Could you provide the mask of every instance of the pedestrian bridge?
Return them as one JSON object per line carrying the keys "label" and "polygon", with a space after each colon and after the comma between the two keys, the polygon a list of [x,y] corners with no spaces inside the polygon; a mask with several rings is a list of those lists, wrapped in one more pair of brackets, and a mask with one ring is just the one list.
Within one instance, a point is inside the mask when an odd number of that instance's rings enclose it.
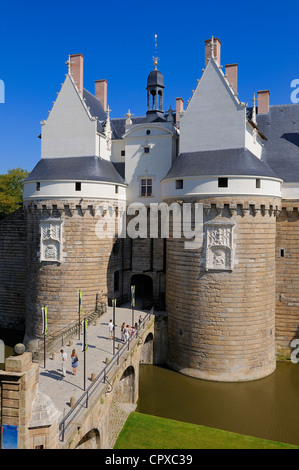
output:
{"label": "pedestrian bridge", "polygon": [[58,448],[111,448],[129,412],[134,410],[138,399],[139,381],[139,367],[141,363],[153,364],[154,326],[154,316],[152,312],[146,314],[143,321],[136,334],[118,348],[112,358],[99,373],[76,402],[59,423],[59,437]]}
{"label": "pedestrian bridge", "polygon": [[[93,317],[87,331],[88,351],[82,351],[82,332],[72,331],[68,337],[63,336],[60,344],[53,342],[51,351],[40,344],[39,353],[46,351],[43,358],[29,351],[19,353],[6,359],[4,371],[0,370],[0,397],[1,425],[15,428],[18,438],[18,448],[73,449],[96,448],[109,449],[113,447],[118,436],[129,413],[136,408],[139,390],[139,372],[140,364],[166,363],[167,343],[167,317],[164,312],[144,311],[137,308],[132,314],[132,308],[128,305],[116,309],[116,324],[114,340],[109,337],[108,324],[113,315],[111,306],[97,318]],[[121,341],[120,327],[123,322],[127,324],[137,323],[140,315],[142,320],[135,333],[125,342]],[[79,365],[76,375],[72,375],[70,359],[72,349],[76,349],[79,357]],[[68,356],[67,376],[62,376],[60,349],[64,348]]]}

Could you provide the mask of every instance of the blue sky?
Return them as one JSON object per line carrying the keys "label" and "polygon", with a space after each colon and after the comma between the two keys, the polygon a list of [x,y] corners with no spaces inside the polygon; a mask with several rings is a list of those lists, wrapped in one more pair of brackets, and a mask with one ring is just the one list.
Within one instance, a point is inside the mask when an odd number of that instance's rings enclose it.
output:
{"label": "blue sky", "polygon": [[208,3],[193,0],[149,2],[137,0],[107,2],[88,0],[84,1],[70,0],[43,2],[30,0],[26,2],[2,2],[0,9],[0,78],[5,84],[5,103],[0,103],[0,174],[18,166],[31,171],[40,158],[40,121],[46,119],[67,72],[66,60],[69,54],[82,53],[84,57],[84,87],[94,94],[94,80],[105,78],[108,82],[108,104],[112,110],[111,117],[122,117],[129,108],[136,117],[146,113],[146,82],[149,72],[153,69],[154,35],[158,35],[159,70],[164,74],[165,85],[164,102],[165,111],[171,106],[175,109],[175,98],[179,96],[186,102],[190,97],[204,66],[204,40],[214,36],[221,40],[221,64],[238,63],[238,90],[240,100],[250,103],[253,93],[263,89],[270,89],[270,104],[291,104],[291,81],[299,78],[299,48],[298,7],[295,2],[252,1],[246,2],[233,0],[226,2],[215,0]]}

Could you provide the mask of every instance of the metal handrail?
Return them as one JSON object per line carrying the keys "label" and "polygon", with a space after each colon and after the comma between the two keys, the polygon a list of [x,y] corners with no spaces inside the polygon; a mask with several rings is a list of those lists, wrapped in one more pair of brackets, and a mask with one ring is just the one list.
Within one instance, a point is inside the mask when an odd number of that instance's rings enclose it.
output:
{"label": "metal handrail", "polygon": [[[67,329],[59,330],[54,333],[46,335],[46,346],[49,350],[49,344],[53,343],[61,339],[63,347],[63,343],[64,339],[70,336],[78,333],[79,324],[78,319],[72,323],[70,325]],[[93,310],[85,315],[84,316],[87,320],[89,324],[96,316],[100,316],[105,313],[107,309],[107,305],[103,302],[99,302],[97,305],[95,310]],[[33,353],[33,360],[37,356],[43,351],[44,345],[42,342],[38,347]]]}
{"label": "metal handrail", "polygon": [[[150,318],[154,311],[154,307],[153,306],[151,310],[145,316],[141,324],[137,327],[136,334],[128,339],[117,352],[113,357],[109,363],[101,370],[92,383],[80,397],[72,408],[62,419],[59,424],[59,436],[61,437],[61,441],[64,442],[65,432],[79,412],[81,408],[78,408],[81,403],[83,407],[83,402],[85,402],[85,408],[88,408],[90,397],[93,394],[100,384],[105,384],[107,376],[109,371],[115,364],[119,365],[119,359],[125,351],[130,351],[130,345],[134,339],[138,338],[138,331],[144,328],[145,324]],[[69,418],[71,418],[69,422],[66,423]],[[101,378],[103,381],[99,382]]]}

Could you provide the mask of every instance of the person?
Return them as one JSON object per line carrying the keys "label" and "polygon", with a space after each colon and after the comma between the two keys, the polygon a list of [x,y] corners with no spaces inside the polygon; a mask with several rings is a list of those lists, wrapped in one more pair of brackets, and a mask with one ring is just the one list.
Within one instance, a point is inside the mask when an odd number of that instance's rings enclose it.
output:
{"label": "person", "polygon": [[123,341],[124,343],[125,339],[125,322],[123,322],[123,324],[121,326],[121,341]]}
{"label": "person", "polygon": [[125,337],[126,341],[129,339],[130,335],[130,328],[128,324],[125,329]]}
{"label": "person", "polygon": [[142,318],[140,314],[139,319],[139,326],[140,326],[142,322]]}
{"label": "person", "polygon": [[78,366],[78,356],[75,350],[75,349],[72,350],[71,359],[73,371],[73,375],[76,375],[76,371]]}
{"label": "person", "polygon": [[113,338],[113,334],[114,326],[112,321],[111,319],[108,325],[109,332],[110,338],[111,339]]}
{"label": "person", "polygon": [[62,371],[64,378],[66,375],[66,369],[67,353],[62,349],[60,350],[61,354],[62,367]]}

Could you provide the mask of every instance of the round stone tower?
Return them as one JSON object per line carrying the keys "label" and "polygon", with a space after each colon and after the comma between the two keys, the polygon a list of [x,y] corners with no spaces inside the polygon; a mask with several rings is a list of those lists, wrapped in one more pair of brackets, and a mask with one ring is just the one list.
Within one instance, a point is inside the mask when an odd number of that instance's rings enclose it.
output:
{"label": "round stone tower", "polygon": [[[169,344],[168,362],[171,367],[187,375],[204,379],[224,381],[242,381],[262,378],[275,370],[275,250],[276,215],[280,207],[280,181],[264,163],[246,149],[232,149],[179,155],[175,163],[163,182],[164,201],[168,203],[191,204],[193,209],[193,230],[196,220],[203,235],[201,244],[193,249],[186,242],[186,237],[170,237],[167,241],[166,301],[168,314]],[[195,211],[202,211],[202,217],[195,218]],[[242,187],[244,194],[239,194]]]}
{"label": "round stone tower", "polygon": [[24,205],[27,216],[28,254],[26,305],[26,329],[25,338],[27,342],[34,338],[41,338],[42,330],[42,307],[48,306],[48,332],[53,333],[78,322],[78,293],[82,291],[82,311],[81,318],[95,311],[96,301],[107,301],[108,290],[113,281],[113,268],[110,257],[115,239],[116,229],[114,216],[120,208],[121,201],[125,201],[126,187],[111,163],[98,157],[77,157],[71,158],[41,159],[24,184]]}

